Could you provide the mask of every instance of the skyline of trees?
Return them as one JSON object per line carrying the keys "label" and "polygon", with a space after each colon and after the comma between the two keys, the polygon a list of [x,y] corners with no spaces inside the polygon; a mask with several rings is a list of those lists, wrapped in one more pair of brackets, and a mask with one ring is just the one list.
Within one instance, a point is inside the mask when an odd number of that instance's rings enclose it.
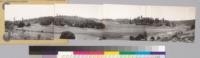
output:
{"label": "skyline of trees", "polygon": [[[26,18],[26,20],[22,18],[22,20],[10,21],[5,21],[5,25],[6,29],[12,28],[8,26],[15,26],[15,25],[19,27],[20,28],[26,26],[31,26],[32,23],[35,22],[33,23],[38,23],[43,26],[47,26],[51,24],[58,26],[62,26],[66,25],[74,27],[87,28],[103,29],[106,27],[104,23],[101,22],[104,21],[113,21],[117,22],[121,24],[128,24],[143,25],[154,26],[158,26],[156,27],[163,26],[174,27],[178,24],[176,22],[167,20],[164,18],[157,18],[147,17],[139,16],[135,18],[129,19],[105,19],[99,20],[95,18],[85,18],[77,16],[66,16],[62,15],[58,16],[54,16],[56,17],[50,16],[42,17],[30,19],[28,21]],[[195,26],[191,25],[191,29],[194,29],[194,27]],[[16,19],[14,18],[13,18],[14,20]]]}

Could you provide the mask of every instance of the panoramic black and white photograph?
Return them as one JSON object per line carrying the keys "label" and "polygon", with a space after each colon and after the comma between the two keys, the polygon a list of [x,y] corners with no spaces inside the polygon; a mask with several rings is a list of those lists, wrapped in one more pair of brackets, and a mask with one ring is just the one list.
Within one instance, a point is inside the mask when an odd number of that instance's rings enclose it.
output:
{"label": "panoramic black and white photograph", "polygon": [[48,23],[45,22],[49,22],[45,20],[51,20],[55,19],[52,17],[55,15],[54,12],[54,6],[52,5],[25,5],[21,4],[23,5],[16,4],[18,5],[13,4],[15,5],[6,5],[5,8],[5,27],[4,40],[52,40],[54,36],[53,31],[54,31],[53,29],[53,25],[51,25],[47,26]]}
{"label": "panoramic black and white photograph", "polygon": [[143,5],[128,5],[106,4],[102,5],[86,4],[58,4],[54,5],[45,5],[41,6],[35,5],[7,5],[5,8],[5,30],[4,39],[7,40],[49,40],[58,39],[81,40],[117,40],[140,41],[147,41],[168,42],[179,42],[190,43],[194,42],[195,24],[195,11],[196,11],[195,7],[189,6],[165,6]]}

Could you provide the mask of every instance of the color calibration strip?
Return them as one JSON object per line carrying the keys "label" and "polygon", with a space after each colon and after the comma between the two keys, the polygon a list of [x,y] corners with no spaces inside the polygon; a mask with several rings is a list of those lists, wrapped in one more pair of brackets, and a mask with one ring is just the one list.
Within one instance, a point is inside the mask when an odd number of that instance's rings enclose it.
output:
{"label": "color calibration strip", "polygon": [[154,52],[165,52],[165,46],[30,46],[29,49],[29,54],[32,55],[57,55],[58,53],[58,51],[137,51],[135,52],[133,53],[135,53],[138,51],[145,51],[149,52],[149,51],[153,53]]}
{"label": "color calibration strip", "polygon": [[128,51],[59,51],[57,57],[58,58],[165,58],[165,52],[157,52],[143,51],[138,51],[136,52],[132,51],[134,52]]}
{"label": "color calibration strip", "polygon": [[56,58],[165,58],[165,56],[161,55],[76,55],[74,56],[60,56]]}
{"label": "color calibration strip", "polygon": [[165,55],[165,52],[157,52],[143,51],[138,51],[134,52],[133,50],[133,52],[129,51],[60,51],[59,50],[58,55]]}
{"label": "color calibration strip", "polygon": [[[41,57],[46,58],[50,58],[48,57],[55,58],[165,58],[166,53],[165,50],[165,46],[30,46],[29,49],[29,54],[32,55],[44,55]],[[56,56],[53,56],[54,55]]]}

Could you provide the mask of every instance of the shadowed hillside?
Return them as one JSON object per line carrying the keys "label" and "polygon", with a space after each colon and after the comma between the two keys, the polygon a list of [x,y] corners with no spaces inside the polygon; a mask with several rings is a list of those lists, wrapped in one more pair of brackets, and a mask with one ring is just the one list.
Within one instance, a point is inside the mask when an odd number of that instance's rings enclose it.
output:
{"label": "shadowed hillside", "polygon": [[24,20],[24,19],[16,21],[5,21],[5,22],[6,29],[12,29],[11,27],[15,26],[22,27],[30,26],[32,24],[37,24],[37,23],[43,26],[47,26],[52,24],[58,26],[62,26],[66,25],[74,27],[87,28],[103,29],[105,28],[105,25],[102,23],[96,21],[94,21],[98,19],[93,18],[84,18],[76,16],[54,16],[56,17],[51,16],[47,16],[45,17],[41,17],[37,18],[27,19]]}

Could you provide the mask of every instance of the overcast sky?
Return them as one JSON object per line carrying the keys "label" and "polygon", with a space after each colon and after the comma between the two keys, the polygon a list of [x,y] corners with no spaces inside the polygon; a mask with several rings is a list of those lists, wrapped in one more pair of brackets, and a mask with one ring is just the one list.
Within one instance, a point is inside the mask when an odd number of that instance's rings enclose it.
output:
{"label": "overcast sky", "polygon": [[46,16],[64,15],[75,16],[77,16],[89,18],[99,18],[97,19],[106,18],[116,19],[121,18],[135,18],[139,16],[149,17],[160,18],[164,18],[168,20],[186,20],[195,19],[195,15],[196,11],[195,7],[173,6],[161,6],[135,5],[125,5],[107,4],[102,5],[86,4],[57,4],[55,5],[6,5],[5,12],[5,19],[8,20],[13,20],[14,17],[16,21],[17,20],[21,20],[23,18],[25,19],[34,18]]}
{"label": "overcast sky", "polygon": [[104,18],[110,18],[114,19],[121,18],[134,18],[139,16],[148,17],[160,18],[164,18],[168,20],[186,20],[195,19],[196,11],[195,7],[174,6],[152,6],[148,5],[150,6],[144,5],[115,5],[108,4],[104,5]]}
{"label": "overcast sky", "polygon": [[56,4],[55,7],[55,11],[56,15],[63,15],[78,16],[88,18],[97,18],[101,19],[102,18],[102,14],[100,13],[104,12],[102,10],[102,8],[103,10],[102,5],[98,5],[92,4],[93,5],[89,4],[69,4],[71,5],[67,4]]}
{"label": "overcast sky", "polygon": [[6,5],[5,10],[5,19],[8,20],[12,20],[10,21],[15,20],[13,19],[14,17],[16,21],[17,20],[21,20],[22,18],[26,19],[31,18],[35,18],[45,16],[54,16],[55,15],[54,12],[54,6],[52,5]]}

